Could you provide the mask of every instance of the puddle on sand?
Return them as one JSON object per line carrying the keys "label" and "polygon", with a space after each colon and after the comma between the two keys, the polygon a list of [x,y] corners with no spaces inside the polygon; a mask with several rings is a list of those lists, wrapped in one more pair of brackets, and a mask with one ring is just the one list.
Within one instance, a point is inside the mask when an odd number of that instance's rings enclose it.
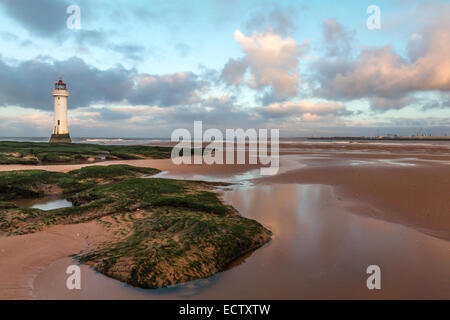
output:
{"label": "puddle on sand", "polygon": [[[56,261],[38,275],[34,283],[34,294],[41,299],[304,299],[331,298],[383,299],[398,298],[408,299],[450,298],[450,241],[435,238],[403,226],[349,213],[335,198],[331,187],[320,185],[267,185],[235,188],[223,192],[223,198],[244,216],[258,221],[274,232],[273,240],[227,270],[209,278],[157,290],[138,289],[107,277],[82,264],[82,290],[66,290],[66,267],[75,262],[67,258]],[[374,264],[381,267],[381,290],[368,290],[366,286],[367,275],[366,268]]]}
{"label": "puddle on sand", "polygon": [[159,178],[170,179],[193,180],[197,181],[218,182],[222,182],[242,185],[243,186],[249,186],[253,184],[251,180],[261,177],[259,173],[261,169],[254,169],[241,174],[236,174],[229,177],[213,176],[209,175],[191,174],[174,174],[168,171],[164,171],[152,176],[144,176],[141,178]]}
{"label": "puddle on sand", "polygon": [[22,207],[33,208],[42,210],[46,211],[60,208],[71,207],[74,205],[67,200],[63,198],[55,196],[56,197],[47,197],[32,199],[24,199],[16,201],[15,202],[18,206]]}

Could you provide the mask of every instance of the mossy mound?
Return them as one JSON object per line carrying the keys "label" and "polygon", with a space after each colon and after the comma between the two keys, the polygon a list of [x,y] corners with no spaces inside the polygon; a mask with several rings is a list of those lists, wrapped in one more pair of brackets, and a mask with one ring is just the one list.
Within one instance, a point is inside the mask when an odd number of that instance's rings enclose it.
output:
{"label": "mossy mound", "polygon": [[[222,203],[212,188],[220,184],[197,181],[185,181],[155,178],[147,179],[142,177],[160,172],[155,169],[118,165],[87,167],[67,173],[54,173],[40,170],[0,172],[0,232],[7,235],[16,235],[36,232],[52,225],[99,221],[105,226],[106,241],[92,245],[85,251],[76,256],[80,261],[113,278],[144,288],[157,288],[210,276],[225,269],[228,264],[238,257],[261,246],[270,240],[271,233],[258,222],[239,216],[233,208]],[[40,196],[60,190],[75,206],[46,211],[35,209],[19,207],[10,201],[25,196]]]}
{"label": "mossy mound", "polygon": [[0,201],[0,210],[3,209],[8,209],[17,208],[17,205],[11,202]]}
{"label": "mossy mound", "polygon": [[135,167],[127,165],[111,165],[109,166],[91,166],[69,172],[69,173],[50,172],[43,170],[23,170],[0,172],[0,201],[24,198],[33,198],[62,193],[68,194],[80,191],[94,186],[98,184],[105,184],[143,175],[152,175],[161,171],[151,168],[147,168]]}
{"label": "mossy mound", "polygon": [[106,197],[102,200],[88,206],[80,207],[63,208],[47,211],[19,207],[10,201],[25,198],[34,198],[48,195],[63,194],[70,199],[78,192],[100,185],[105,187],[109,184],[136,177],[153,175],[161,171],[153,168],[144,168],[125,165],[113,165],[109,166],[91,166],[65,173],[58,173],[41,170],[27,170],[0,172],[0,231],[12,235],[36,232],[47,226],[55,224],[63,224],[85,222],[102,216],[108,212],[100,206],[110,198]]}
{"label": "mossy mound", "polygon": [[[224,205],[219,199],[216,193],[209,191],[214,184],[195,181],[182,181],[155,178],[151,179],[131,179],[113,184],[95,187],[77,194],[70,199],[81,208],[99,205],[106,214],[101,220],[112,233],[110,240],[77,256],[82,262],[92,266],[97,270],[109,276],[136,286],[147,288],[157,288],[196,279],[204,278],[223,270],[231,261],[244,254],[261,246],[269,240],[271,233],[256,221],[241,217],[231,206]],[[98,215],[98,211],[89,209],[94,215]]]}
{"label": "mossy mound", "polygon": [[94,182],[97,184],[116,182],[139,176],[150,176],[156,174],[160,172],[160,170],[152,168],[137,167],[126,165],[110,165],[108,166],[87,166],[77,170],[70,171],[69,175],[80,181],[84,183],[89,182]]}
{"label": "mossy mound", "polygon": [[242,217],[232,212],[225,214],[207,213],[203,211],[192,211],[191,209],[166,207],[143,210],[126,215],[116,215],[102,219],[115,234],[110,241],[101,244],[99,248],[82,253],[76,257],[82,262],[111,277],[142,288],[158,288],[193,280],[208,277],[225,269],[229,263],[246,253],[259,247],[270,240],[270,232],[257,222]]}
{"label": "mossy mound", "polygon": [[124,211],[147,207],[158,207],[169,206],[175,208],[180,207],[188,209],[197,210],[219,214],[226,214],[231,208],[222,204],[215,193],[206,190],[211,188],[215,184],[204,182],[154,178],[150,179],[138,179],[130,179],[117,183],[106,185],[100,185],[78,193],[68,199],[73,203],[80,206],[91,203],[94,201],[105,201]]}
{"label": "mossy mound", "polygon": [[168,147],[148,146],[107,145],[57,143],[59,144],[24,142],[0,141],[0,164],[44,164],[67,163],[82,163],[102,161],[107,160],[152,158],[157,159],[165,159],[170,158],[172,148]]}
{"label": "mossy mound", "polygon": [[26,170],[22,171],[16,171],[0,172],[0,200],[9,200],[23,198],[30,198],[42,196],[46,194],[61,193],[63,189],[59,186],[61,179],[69,179],[68,175],[63,173],[48,172],[43,170]]}

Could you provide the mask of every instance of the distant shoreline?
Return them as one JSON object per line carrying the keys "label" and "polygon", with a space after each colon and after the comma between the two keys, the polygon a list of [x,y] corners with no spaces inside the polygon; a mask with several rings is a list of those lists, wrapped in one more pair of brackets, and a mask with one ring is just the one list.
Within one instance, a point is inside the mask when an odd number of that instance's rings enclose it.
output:
{"label": "distant shoreline", "polygon": [[[308,141],[312,140],[319,141],[395,141],[450,141],[450,136],[415,136],[411,137],[407,136],[394,136],[390,137],[386,136],[371,137],[367,136],[327,136],[323,137],[280,137],[280,143],[296,141]],[[163,146],[173,145],[177,143],[170,140],[170,138],[140,138],[118,137],[110,137],[106,138],[102,137],[72,137],[73,144],[83,144],[106,145],[132,145]],[[48,137],[0,137],[0,142],[22,142],[47,143],[49,139]]]}
{"label": "distant shoreline", "polygon": [[306,139],[311,140],[346,140],[353,141],[357,140],[372,141],[383,141],[387,140],[392,141],[450,141],[450,137],[441,137],[436,136],[432,137],[311,137]]}

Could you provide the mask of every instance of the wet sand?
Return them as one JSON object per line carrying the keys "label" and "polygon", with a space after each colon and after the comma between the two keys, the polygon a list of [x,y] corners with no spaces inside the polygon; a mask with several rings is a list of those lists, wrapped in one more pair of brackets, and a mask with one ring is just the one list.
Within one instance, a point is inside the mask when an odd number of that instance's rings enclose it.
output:
{"label": "wet sand", "polygon": [[[28,245],[18,246],[15,251],[20,258],[5,256],[0,263],[0,286],[3,296],[10,298],[100,298],[108,299],[125,298],[148,299],[171,298],[246,298],[250,299],[265,298],[439,298],[450,299],[450,158],[450,149],[448,145],[333,144],[283,144],[280,153],[281,168],[277,176],[259,177],[258,166],[240,165],[208,165],[175,166],[168,160],[136,160],[95,163],[91,165],[125,164],[158,168],[164,171],[161,177],[208,179],[247,183],[224,192],[223,197],[244,215],[257,220],[276,233],[274,240],[248,257],[232,269],[207,279],[165,289],[143,290],[132,288],[82,266],[85,291],[71,292],[60,286],[66,283],[65,265],[74,263],[67,257],[87,242],[78,242],[76,248],[71,245],[73,234],[69,232],[66,240],[58,239],[65,251],[47,254],[44,249],[28,259]],[[376,292],[367,290],[365,268],[370,264],[380,264],[383,274],[383,290]],[[24,169],[41,169],[66,172],[85,165],[26,166],[0,165],[0,171]],[[19,237],[0,238],[0,249],[20,242]],[[27,276],[17,275],[15,263],[25,263],[30,271]],[[45,240],[54,236],[49,229],[30,236]],[[22,288],[30,288],[33,278],[37,273],[33,294]],[[63,226],[69,229],[83,226]],[[9,282],[10,275],[17,281]]]}
{"label": "wet sand", "polygon": [[[0,235],[0,299],[30,299],[35,298],[33,294],[33,284],[35,277],[51,263],[59,259],[67,257],[78,252],[86,247],[102,234],[102,227],[93,221],[92,223],[69,225],[63,225],[51,227],[42,232],[19,236],[5,237]],[[65,270],[63,272],[65,276]]]}
{"label": "wet sand", "polygon": [[304,168],[290,171],[276,176],[259,179],[257,183],[263,184],[272,183],[299,184],[322,184],[331,185],[336,188],[339,199],[352,201],[353,205],[349,207],[352,211],[356,213],[410,226],[439,237],[450,239],[450,165],[436,165],[432,164],[408,166],[386,164],[376,166],[361,163],[356,165],[328,166],[324,164],[320,166]]}
{"label": "wet sand", "polygon": [[236,165],[176,165],[172,163],[171,159],[144,159],[140,160],[119,160],[99,162],[95,163],[79,164],[53,165],[0,165],[0,171],[23,170],[43,170],[57,172],[67,172],[89,166],[97,166],[95,165],[105,166],[119,164],[125,164],[133,166],[156,168],[165,171],[169,171],[175,174],[189,176],[193,174],[207,175],[219,177],[229,177],[233,175],[246,172],[261,167],[258,165],[248,165],[250,164]]}

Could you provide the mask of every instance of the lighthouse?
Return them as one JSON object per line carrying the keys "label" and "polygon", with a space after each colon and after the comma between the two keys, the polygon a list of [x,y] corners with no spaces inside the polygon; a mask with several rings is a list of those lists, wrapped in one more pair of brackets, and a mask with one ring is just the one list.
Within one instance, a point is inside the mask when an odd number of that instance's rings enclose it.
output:
{"label": "lighthouse", "polygon": [[67,106],[67,101],[69,94],[65,84],[61,78],[55,85],[55,89],[53,90],[54,104],[54,121],[50,143],[71,143],[71,139],[69,133],[68,125]]}

